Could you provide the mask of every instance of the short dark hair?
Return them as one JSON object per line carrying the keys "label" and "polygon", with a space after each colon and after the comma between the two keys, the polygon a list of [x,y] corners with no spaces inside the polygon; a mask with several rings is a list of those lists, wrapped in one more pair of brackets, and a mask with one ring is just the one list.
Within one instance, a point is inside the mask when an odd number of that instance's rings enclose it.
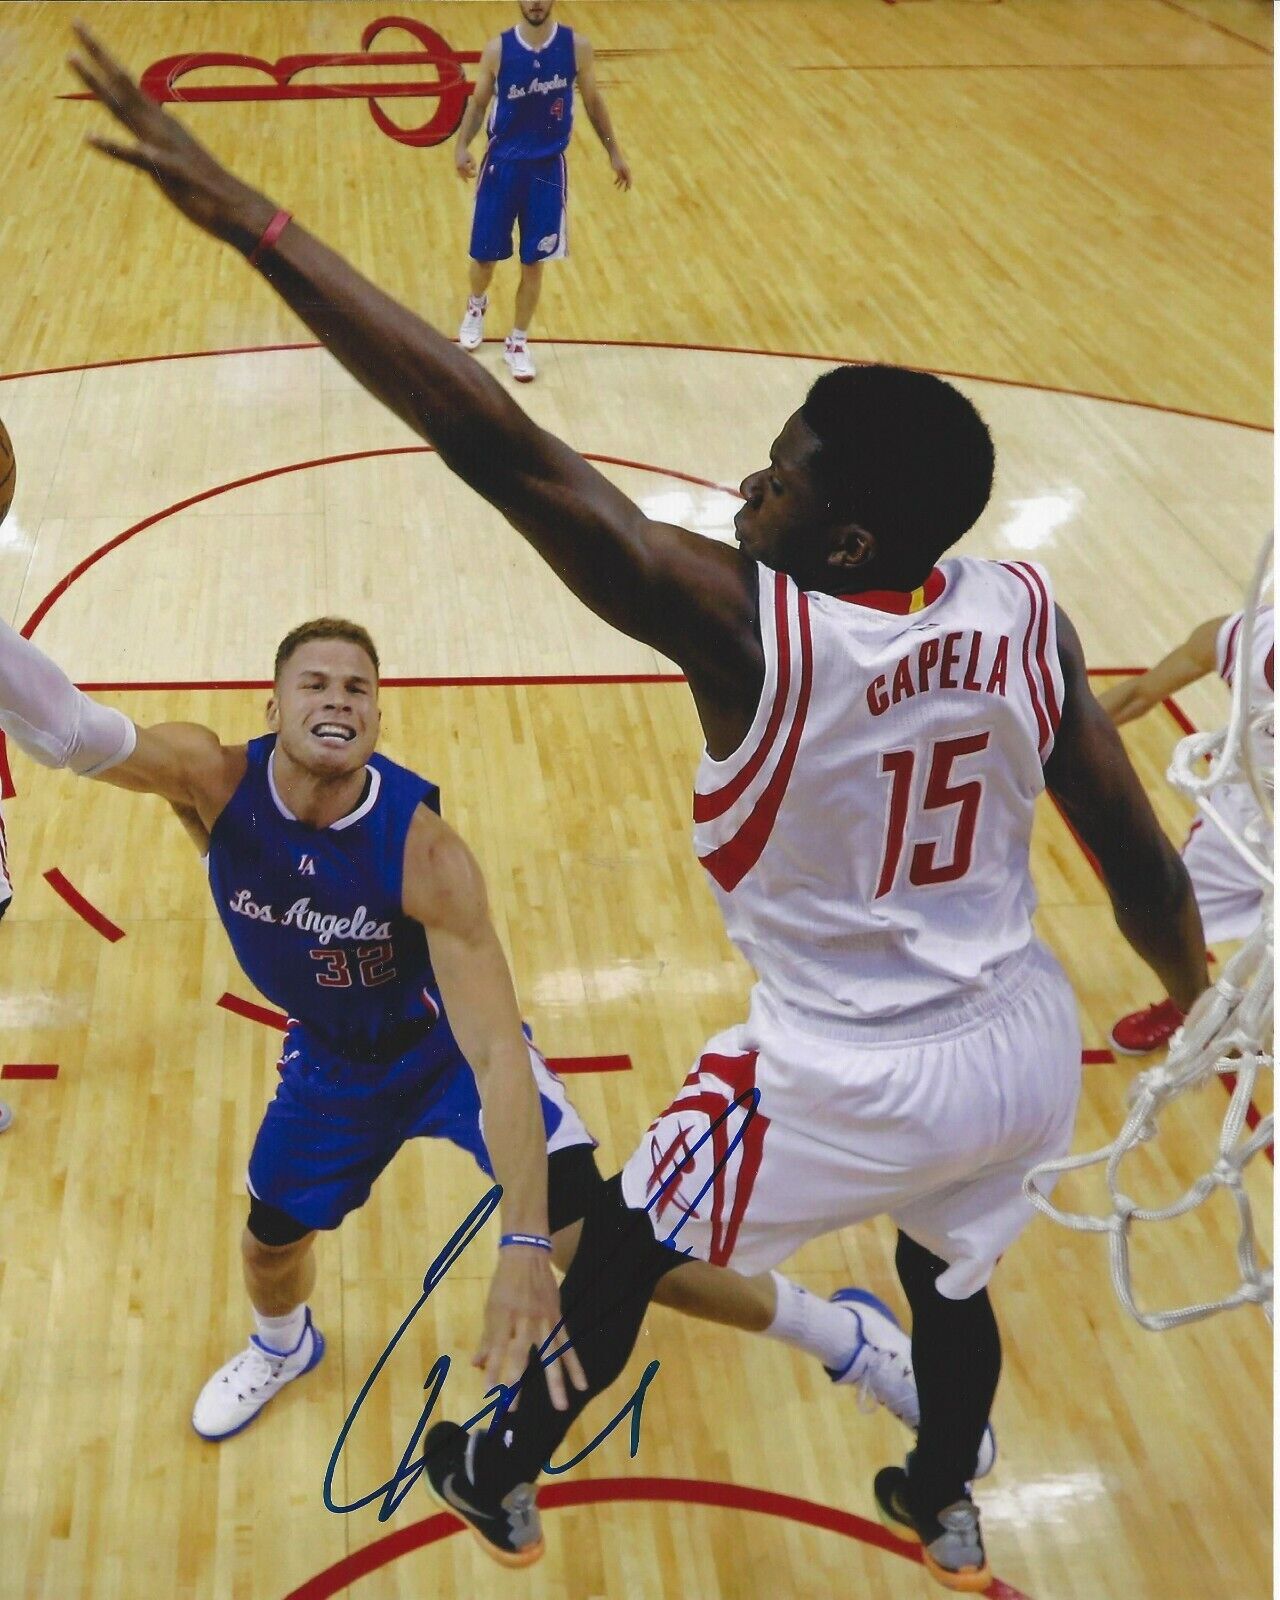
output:
{"label": "short dark hair", "polygon": [[339,617],[322,617],[301,624],[290,631],[279,644],[275,657],[274,680],[277,684],[283,669],[296,650],[312,640],[341,640],[352,643],[363,649],[372,661],[376,675],[380,673],[380,663],[376,648],[368,631],[360,625]]}
{"label": "short dark hair", "polygon": [[930,373],[883,365],[847,365],[822,374],[810,389],[800,414],[821,445],[812,468],[836,515],[852,519],[872,534],[889,537],[907,561],[915,554],[930,564],[973,526],[990,498],[996,460],[990,433],[973,404],[950,384]]}

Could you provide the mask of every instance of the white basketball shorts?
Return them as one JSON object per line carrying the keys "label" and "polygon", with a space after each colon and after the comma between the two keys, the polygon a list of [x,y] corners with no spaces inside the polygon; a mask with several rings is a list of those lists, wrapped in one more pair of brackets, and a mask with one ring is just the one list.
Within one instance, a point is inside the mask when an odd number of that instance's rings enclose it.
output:
{"label": "white basketball shorts", "polygon": [[[1248,938],[1258,925],[1263,905],[1263,882],[1241,857],[1211,818],[1198,815],[1192,824],[1181,855],[1192,881],[1207,943]],[[1209,798],[1232,827],[1241,833],[1258,811],[1250,791],[1243,785],[1230,785],[1213,792]]]}
{"label": "white basketball shorts", "polygon": [[1030,1168],[1069,1150],[1080,1088],[1081,1043],[1074,995],[1058,962],[1038,943],[1008,959],[984,993],[919,1022],[850,1026],[836,1039],[786,1014],[757,986],[747,1021],[711,1039],[672,1104],[652,1123],[622,1172],[627,1205],[648,1210],[657,1239],[700,1259],[753,1275],[771,1269],[813,1237],[883,1214],[949,1266],[938,1286],[948,1298],[966,1298],[985,1286],[999,1258],[1035,1215],[1021,1188]]}

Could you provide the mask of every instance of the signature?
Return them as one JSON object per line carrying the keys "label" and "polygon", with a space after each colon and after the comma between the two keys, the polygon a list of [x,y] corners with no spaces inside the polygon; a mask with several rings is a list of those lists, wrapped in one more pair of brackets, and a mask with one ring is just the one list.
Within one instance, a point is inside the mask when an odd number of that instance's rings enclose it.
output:
{"label": "signature", "polygon": [[[422,1293],[391,1338],[356,1397],[338,1435],[326,1471],[323,1488],[324,1507],[335,1514],[349,1514],[382,1499],[377,1515],[380,1522],[390,1519],[426,1469],[427,1457],[414,1454],[428,1425],[453,1362],[446,1353],[436,1359],[424,1381],[425,1403],[394,1472],[384,1483],[347,1504],[335,1502],[333,1482],[345,1444],[361,1408],[399,1342],[438,1285],[484,1227],[501,1201],[502,1187],[495,1183],[464,1219],[424,1275]],[[754,1087],[734,1098],[686,1153],[690,1160],[735,1109],[744,1109],[744,1117],[695,1199],[660,1243],[675,1250],[678,1235],[739,1145],[757,1112],[760,1094]],[[557,1465],[548,1462],[544,1470],[553,1474],[564,1473],[584,1460],[630,1416],[630,1455],[634,1458],[639,1448],[641,1416],[647,1391],[661,1364],[656,1358],[648,1363],[632,1396],[594,1439],[567,1462]],[[499,1385],[487,1392],[487,1404],[461,1425],[468,1430],[489,1418],[504,1416],[516,1400],[522,1378],[514,1386]],[[569,1341],[551,1348],[564,1325],[561,1321],[536,1353],[544,1369],[560,1359]],[[664,1180],[644,1209],[652,1212],[678,1177],[682,1162]]]}

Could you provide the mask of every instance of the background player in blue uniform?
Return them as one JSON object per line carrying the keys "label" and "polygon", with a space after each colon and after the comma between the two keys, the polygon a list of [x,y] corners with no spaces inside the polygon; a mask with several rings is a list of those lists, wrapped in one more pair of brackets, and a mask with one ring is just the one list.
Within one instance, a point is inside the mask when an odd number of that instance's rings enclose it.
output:
{"label": "background player in blue uniform", "polygon": [[521,271],[513,327],[505,343],[504,359],[516,380],[528,383],[537,375],[526,338],[540,295],[544,262],[567,256],[567,168],[565,154],[571,137],[575,78],[590,121],[610,159],[618,188],[630,189],[632,179],[594,75],[594,52],[588,40],[553,19],[554,0],[520,0],[521,23],[486,44],[457,140],[455,163],[463,179],[476,178],[477,168],[469,147],[487,114],[489,142],[479,170],[471,245],[470,296],[459,334],[460,343],[470,350],[480,345],[495,263],[512,256],[514,224],[519,223]]}

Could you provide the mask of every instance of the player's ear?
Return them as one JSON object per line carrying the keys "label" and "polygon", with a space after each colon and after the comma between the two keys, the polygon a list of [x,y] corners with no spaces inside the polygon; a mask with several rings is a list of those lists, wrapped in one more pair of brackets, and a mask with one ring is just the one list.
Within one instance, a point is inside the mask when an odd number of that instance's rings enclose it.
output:
{"label": "player's ear", "polygon": [[267,701],[265,711],[266,726],[270,732],[279,732],[279,704],[273,693]]}
{"label": "player's ear", "polygon": [[842,572],[851,573],[867,566],[874,560],[878,552],[877,542],[873,534],[855,523],[850,522],[838,526],[834,531],[834,539],[828,555],[828,565]]}

